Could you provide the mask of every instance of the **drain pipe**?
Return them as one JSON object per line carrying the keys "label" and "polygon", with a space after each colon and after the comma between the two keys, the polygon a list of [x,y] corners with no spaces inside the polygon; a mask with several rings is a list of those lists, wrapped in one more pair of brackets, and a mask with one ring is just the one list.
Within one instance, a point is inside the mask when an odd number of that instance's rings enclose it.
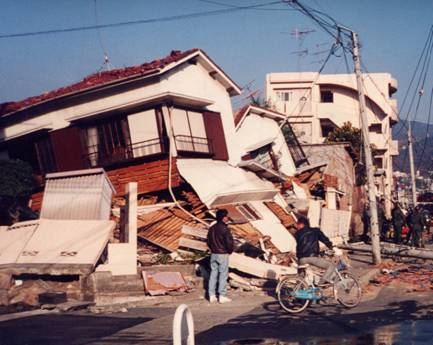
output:
{"label": "drain pipe", "polygon": [[168,151],[169,155],[169,160],[168,183],[168,189],[173,201],[179,209],[180,209],[189,216],[205,226],[207,229],[210,225],[208,223],[197,217],[182,207],[176,198],[173,192],[172,187],[172,178],[171,180],[172,174],[172,144],[174,141],[173,132],[172,117],[172,113],[171,111],[173,107],[172,105],[166,105],[167,111],[168,109],[169,125],[168,133],[169,137],[169,147]]}

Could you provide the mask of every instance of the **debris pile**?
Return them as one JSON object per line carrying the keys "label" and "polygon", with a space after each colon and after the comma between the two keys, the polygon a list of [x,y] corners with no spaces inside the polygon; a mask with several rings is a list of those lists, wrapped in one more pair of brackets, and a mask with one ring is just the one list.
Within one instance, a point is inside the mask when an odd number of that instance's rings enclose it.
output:
{"label": "debris pile", "polygon": [[386,263],[381,271],[381,275],[370,281],[371,284],[381,286],[396,282],[405,284],[410,292],[424,292],[433,291],[433,264],[425,265],[408,265],[392,263]]}

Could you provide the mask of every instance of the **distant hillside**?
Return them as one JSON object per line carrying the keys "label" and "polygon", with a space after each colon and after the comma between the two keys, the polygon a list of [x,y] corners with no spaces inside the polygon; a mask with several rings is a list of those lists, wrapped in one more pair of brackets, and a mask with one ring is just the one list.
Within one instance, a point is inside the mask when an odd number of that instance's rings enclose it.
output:
{"label": "distant hillside", "polygon": [[[415,141],[414,146],[415,169],[420,170],[422,173],[427,171],[428,169],[433,170],[433,123],[429,126],[425,123],[414,121],[412,123],[413,136]],[[409,158],[407,150],[407,126],[405,121],[401,121],[392,128],[393,134],[393,139],[399,141],[399,156],[394,157],[394,170],[400,170],[409,172]],[[428,137],[425,146],[425,150],[423,156],[422,153],[427,130],[428,130]],[[422,155],[422,162],[420,162],[421,156]]]}

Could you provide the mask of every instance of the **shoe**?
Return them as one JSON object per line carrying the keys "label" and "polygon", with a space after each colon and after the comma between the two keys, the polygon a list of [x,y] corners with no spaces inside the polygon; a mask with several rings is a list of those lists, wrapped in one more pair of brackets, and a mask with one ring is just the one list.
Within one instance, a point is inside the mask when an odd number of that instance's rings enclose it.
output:
{"label": "shoe", "polygon": [[217,297],[213,295],[214,296],[209,296],[209,302],[212,303],[216,303],[217,301]]}
{"label": "shoe", "polygon": [[227,303],[231,302],[232,300],[229,298],[225,296],[220,296],[219,298],[219,302],[220,304]]}

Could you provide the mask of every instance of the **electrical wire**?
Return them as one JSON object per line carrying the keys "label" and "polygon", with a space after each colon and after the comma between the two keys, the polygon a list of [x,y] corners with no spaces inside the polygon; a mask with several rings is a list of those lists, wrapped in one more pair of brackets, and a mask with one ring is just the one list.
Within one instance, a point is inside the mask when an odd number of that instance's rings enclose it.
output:
{"label": "electrical wire", "polygon": [[[429,43],[433,34],[433,24],[430,28],[428,36],[422,51],[419,58],[414,72],[411,79],[408,87],[405,94],[401,107],[400,106],[401,111],[404,109],[405,103],[409,94],[411,88],[417,74],[424,55],[427,49],[428,49]],[[408,110],[403,122],[401,123],[407,123],[410,114],[410,110]],[[397,135],[403,130],[403,127],[402,127],[394,134]],[[407,124],[405,127],[406,127],[407,130]],[[416,88],[415,91],[416,93]]]}
{"label": "electrical wire", "polygon": [[423,160],[424,155],[427,142],[427,141],[429,137],[429,128],[431,120],[432,107],[433,97],[433,87],[432,87],[430,95],[429,108],[428,114],[428,118],[426,130],[425,137],[421,153],[418,160],[418,167],[420,170],[421,166],[423,166],[425,162]]}
{"label": "electrical wire", "polygon": [[147,19],[106,24],[87,26],[74,27],[61,29],[45,30],[29,32],[6,34],[0,35],[0,39],[33,36],[51,34],[92,30],[104,28],[110,28],[134,25],[155,23],[172,21],[204,17],[224,14],[263,7],[271,5],[281,4],[281,1],[272,1],[270,2],[262,3],[254,5],[242,6],[217,10],[197,12],[185,14]]}

